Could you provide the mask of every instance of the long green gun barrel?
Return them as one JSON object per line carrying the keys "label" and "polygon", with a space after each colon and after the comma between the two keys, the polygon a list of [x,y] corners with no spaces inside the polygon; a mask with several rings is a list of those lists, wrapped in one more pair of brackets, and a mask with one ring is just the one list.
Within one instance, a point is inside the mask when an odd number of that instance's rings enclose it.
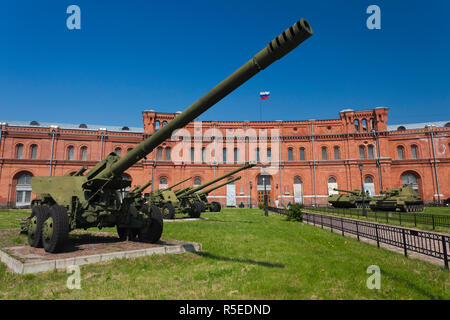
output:
{"label": "long green gun barrel", "polygon": [[332,190],[336,191],[348,193],[355,195],[360,195],[361,193],[361,191],[359,190],[351,190],[339,189],[335,188]]}
{"label": "long green gun barrel", "polygon": [[228,177],[241,171],[255,166],[257,164],[254,162],[249,162],[251,163],[247,163],[243,166],[229,172],[204,184],[201,185],[194,188],[191,188],[187,190],[181,189],[182,192],[176,193],[177,197],[183,197],[188,196],[209,186],[219,181]]}
{"label": "long green gun barrel", "polygon": [[170,190],[179,185],[193,178],[191,177],[188,178],[183,180],[173,185],[172,185],[165,189],[166,190]]}
{"label": "long green gun barrel", "polygon": [[[305,19],[301,19],[283,32],[273,40],[263,49],[259,52],[251,59],[232,74],[212,89],[183,112],[177,116],[166,125],[153,134],[129,152],[122,158],[110,164],[99,170],[96,170],[95,175],[97,179],[107,179],[121,176],[123,172],[142,159],[164,141],[169,138],[175,130],[184,127],[226,96],[261,71],[277,60],[281,58],[291,51],[313,34],[313,30],[309,24]],[[94,178],[91,174],[89,178]]]}
{"label": "long green gun barrel", "polygon": [[218,185],[213,187],[206,190],[200,191],[197,193],[201,195],[206,194],[206,195],[213,191],[222,187],[228,184],[232,183],[241,179],[241,176],[239,176],[237,177],[232,179]]}
{"label": "long green gun barrel", "polygon": [[141,193],[148,187],[152,184],[152,180],[149,181],[145,184],[142,186],[138,186],[129,193],[137,194]]}

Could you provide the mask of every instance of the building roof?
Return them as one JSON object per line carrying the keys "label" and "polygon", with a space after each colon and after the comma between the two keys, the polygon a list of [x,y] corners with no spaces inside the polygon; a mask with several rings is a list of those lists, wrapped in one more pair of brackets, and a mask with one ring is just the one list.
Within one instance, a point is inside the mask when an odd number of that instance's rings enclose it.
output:
{"label": "building roof", "polygon": [[10,121],[0,120],[0,124],[4,123],[10,126],[15,126],[41,128],[49,128],[53,126],[56,126],[61,129],[82,130],[88,130],[97,131],[103,129],[110,131],[121,132],[144,133],[144,129],[141,127],[116,126],[99,125],[91,124],[77,124],[57,123],[30,121]]}
{"label": "building roof", "polygon": [[429,122],[415,123],[401,124],[397,124],[387,125],[387,130],[390,131],[395,131],[399,129],[397,128],[404,127],[404,129],[402,130],[417,129],[422,129],[430,125],[438,127],[450,126],[450,120],[447,121],[439,121]]}

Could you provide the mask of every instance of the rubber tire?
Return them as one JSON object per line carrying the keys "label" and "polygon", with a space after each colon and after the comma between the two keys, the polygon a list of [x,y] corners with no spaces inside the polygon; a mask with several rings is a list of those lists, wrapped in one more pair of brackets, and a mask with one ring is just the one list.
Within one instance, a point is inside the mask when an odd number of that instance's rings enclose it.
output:
{"label": "rubber tire", "polygon": [[42,243],[42,228],[44,221],[48,218],[49,212],[49,208],[45,206],[33,206],[32,211],[30,218],[30,219],[34,217],[35,215],[37,218],[35,238],[31,238],[30,232],[29,231],[27,232],[29,245],[32,247],[38,248],[42,248],[43,244]]}
{"label": "rubber tire", "polygon": [[213,211],[211,212],[220,212],[221,210],[221,204],[218,202],[214,201],[213,203],[212,201]]}
{"label": "rubber tire", "polygon": [[149,227],[140,230],[138,234],[139,239],[146,242],[155,243],[159,241],[161,237],[163,230],[163,218],[160,210],[156,205],[151,205],[150,208],[146,205],[144,205],[141,210],[142,211],[148,214],[149,212],[151,221]]}
{"label": "rubber tire", "polygon": [[67,240],[70,229],[69,226],[69,218],[67,214],[67,209],[62,206],[56,205],[51,206],[49,211],[49,215],[53,220],[53,231],[52,236],[47,242],[44,236],[42,240],[44,248],[46,252],[55,253],[60,252],[63,250]]}
{"label": "rubber tire", "polygon": [[[161,209],[161,214],[162,212],[163,219],[174,219],[175,217],[175,209],[172,204],[171,202],[166,202]],[[165,210],[169,211],[168,212],[168,214],[164,214]]]}
{"label": "rubber tire", "polygon": [[201,214],[203,206],[203,203],[202,203],[198,201],[194,201],[194,202],[189,213],[189,216],[192,218],[199,218]]}

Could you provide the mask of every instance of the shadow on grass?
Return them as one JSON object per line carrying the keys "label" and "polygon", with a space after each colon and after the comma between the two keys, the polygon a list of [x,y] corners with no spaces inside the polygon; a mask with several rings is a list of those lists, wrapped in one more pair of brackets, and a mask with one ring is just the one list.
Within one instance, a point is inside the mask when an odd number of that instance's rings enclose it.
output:
{"label": "shadow on grass", "polygon": [[257,261],[249,259],[230,258],[230,257],[219,256],[206,252],[202,251],[204,252],[193,252],[193,253],[202,257],[218,260],[223,261],[246,263],[272,268],[282,268],[286,267],[282,264],[276,263],[270,263],[262,261]]}
{"label": "shadow on grass", "polygon": [[389,272],[384,270],[381,270],[381,274],[391,278],[392,279],[401,283],[405,283],[410,288],[411,288],[417,292],[418,292],[424,296],[432,300],[439,300],[448,299],[448,297],[444,297],[440,296],[441,295],[436,296],[426,291],[422,288],[409,281],[408,280],[407,278],[398,276],[398,275]]}

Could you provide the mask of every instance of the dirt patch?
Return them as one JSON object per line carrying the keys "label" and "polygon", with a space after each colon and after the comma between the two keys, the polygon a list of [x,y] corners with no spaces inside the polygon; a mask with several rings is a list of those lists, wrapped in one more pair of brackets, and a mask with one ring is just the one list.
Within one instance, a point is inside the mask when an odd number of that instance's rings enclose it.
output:
{"label": "dirt patch", "polygon": [[[185,242],[171,239],[162,239],[157,243],[138,242],[132,241],[120,241],[119,237],[113,233],[103,232],[75,231],[70,233],[67,244],[62,253],[48,253],[42,248],[35,248],[28,246],[19,246],[4,248],[10,255],[24,262],[29,262],[47,260],[55,260],[108,253],[152,248],[157,247],[178,245]],[[6,232],[1,232],[0,237],[8,233]]]}

